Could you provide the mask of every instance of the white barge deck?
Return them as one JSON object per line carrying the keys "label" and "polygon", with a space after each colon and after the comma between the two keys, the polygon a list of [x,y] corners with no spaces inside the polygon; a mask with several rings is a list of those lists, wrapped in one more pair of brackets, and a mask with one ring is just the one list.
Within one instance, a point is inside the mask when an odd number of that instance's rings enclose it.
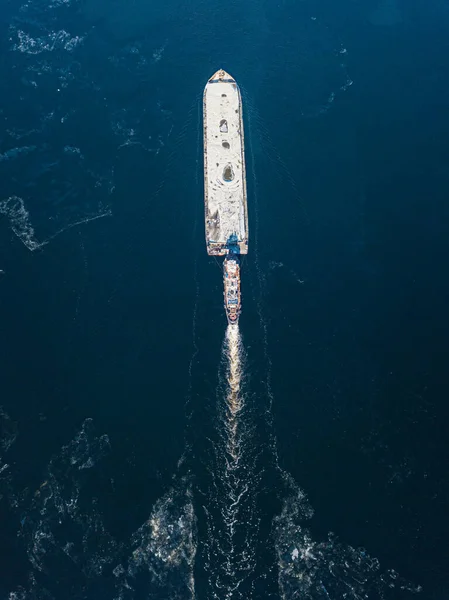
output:
{"label": "white barge deck", "polygon": [[209,80],[204,90],[203,103],[205,207],[205,223],[207,250],[209,255],[248,254],[248,225],[244,139],[241,94],[236,82],[225,70],[219,70]]}

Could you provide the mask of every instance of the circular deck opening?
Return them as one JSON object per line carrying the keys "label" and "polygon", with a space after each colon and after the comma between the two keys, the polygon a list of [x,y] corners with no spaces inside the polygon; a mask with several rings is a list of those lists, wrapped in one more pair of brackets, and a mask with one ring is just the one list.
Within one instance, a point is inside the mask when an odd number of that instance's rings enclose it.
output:
{"label": "circular deck opening", "polygon": [[226,142],[222,142],[222,144],[223,148],[228,149],[230,148],[230,144],[229,143],[225,141]]}
{"label": "circular deck opening", "polygon": [[231,164],[227,164],[224,169],[223,172],[223,179],[225,182],[229,182],[233,180],[234,178],[234,173]]}

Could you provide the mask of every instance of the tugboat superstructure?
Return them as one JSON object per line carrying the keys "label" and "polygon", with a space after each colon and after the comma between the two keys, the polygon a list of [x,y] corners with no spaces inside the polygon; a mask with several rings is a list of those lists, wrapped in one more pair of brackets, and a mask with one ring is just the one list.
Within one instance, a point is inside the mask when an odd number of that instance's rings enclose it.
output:
{"label": "tugboat superstructure", "polygon": [[229,324],[236,324],[240,315],[241,307],[240,274],[240,265],[237,255],[231,254],[224,259],[223,269],[224,287],[224,306]]}

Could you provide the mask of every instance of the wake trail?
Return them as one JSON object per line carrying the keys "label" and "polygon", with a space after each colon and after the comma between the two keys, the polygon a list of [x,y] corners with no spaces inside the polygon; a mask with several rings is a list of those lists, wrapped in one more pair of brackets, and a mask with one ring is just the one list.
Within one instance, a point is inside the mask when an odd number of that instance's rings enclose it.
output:
{"label": "wake trail", "polygon": [[53,234],[49,237],[47,239],[44,243],[46,244],[50,241],[64,232],[70,229],[86,223],[92,222],[105,217],[112,216],[112,210],[107,210],[99,214],[91,217],[87,217],[70,224],[62,228]]}
{"label": "wake trail", "polygon": [[228,363],[227,381],[229,387],[226,402],[227,407],[225,424],[228,435],[226,445],[226,449],[229,460],[227,463],[229,470],[235,471],[238,466],[241,454],[241,446],[239,443],[238,434],[239,414],[242,410],[244,405],[244,399],[240,393],[241,385],[243,350],[240,334],[238,327],[229,325],[226,334],[226,340],[224,349]]}
{"label": "wake trail", "polygon": [[208,537],[205,544],[205,571],[208,575],[208,598],[219,600],[251,598],[252,579],[256,566],[256,550],[260,519],[256,506],[257,490],[261,478],[250,408],[250,398],[246,391],[245,374],[246,354],[238,325],[228,325],[222,347],[222,363],[219,376],[221,380],[217,401],[217,436],[213,443],[213,460],[209,466],[211,480],[207,504],[203,507],[206,518]]}

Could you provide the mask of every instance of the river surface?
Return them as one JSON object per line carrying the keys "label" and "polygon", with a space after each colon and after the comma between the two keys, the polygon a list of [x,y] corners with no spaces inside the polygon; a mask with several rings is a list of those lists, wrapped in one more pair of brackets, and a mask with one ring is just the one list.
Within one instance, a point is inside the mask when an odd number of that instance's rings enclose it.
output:
{"label": "river surface", "polygon": [[[13,0],[3,3],[0,19],[2,101],[0,108],[0,599],[11,600],[127,600],[406,599],[440,600],[448,594],[448,390],[449,123],[448,119],[449,7],[444,0],[422,3],[403,0],[235,1]],[[244,110],[250,238],[248,255],[242,262],[243,311],[238,328],[228,329],[223,309],[221,262],[207,256],[204,240],[201,95],[206,81],[219,67],[228,70],[241,86]]]}

